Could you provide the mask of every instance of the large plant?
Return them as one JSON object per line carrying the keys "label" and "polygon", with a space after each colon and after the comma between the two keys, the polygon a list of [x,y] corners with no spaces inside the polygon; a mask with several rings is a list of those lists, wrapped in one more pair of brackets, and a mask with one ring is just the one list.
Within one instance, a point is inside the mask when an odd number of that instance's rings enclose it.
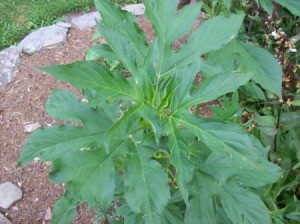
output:
{"label": "large plant", "polygon": [[[242,126],[215,119],[208,119],[192,113],[190,109],[193,105],[204,103],[215,99],[229,92],[234,92],[252,79],[274,93],[280,95],[280,81],[281,74],[276,60],[266,51],[234,40],[238,35],[244,15],[217,16],[203,23],[200,27],[192,32],[192,28],[200,11],[201,4],[192,4],[183,8],[180,13],[176,13],[178,1],[170,0],[144,0],[147,18],[152,22],[156,37],[148,45],[145,34],[139,29],[134,16],[122,10],[108,0],[96,0],[95,4],[103,19],[98,27],[100,33],[105,39],[108,45],[99,45],[97,50],[105,60],[101,62],[85,61],[64,65],[39,68],[59,79],[70,82],[74,86],[84,90],[88,103],[81,102],[72,92],[60,90],[54,92],[46,105],[48,113],[53,117],[68,122],[67,124],[38,130],[31,135],[22,151],[19,164],[23,165],[38,157],[43,161],[50,161],[52,165],[51,180],[55,183],[65,183],[65,195],[55,204],[53,223],[70,223],[76,214],[76,207],[86,201],[91,206],[109,207],[113,202],[119,206],[117,213],[123,217],[126,223],[271,223],[269,212],[259,196],[264,188],[278,179],[282,169],[267,160],[268,149],[263,147],[255,137],[246,133]],[[221,56],[214,53],[216,60],[204,61],[203,56],[209,52],[218,50],[228,43],[230,47],[241,49],[251,58],[246,66],[233,63],[232,69],[222,70],[213,64]],[[173,42],[190,32],[187,41],[177,50],[172,49]],[[193,81],[200,70],[203,74],[203,80],[198,86]],[[122,65],[109,68],[106,62],[119,61]],[[268,64],[276,77],[275,81],[270,82]]]}

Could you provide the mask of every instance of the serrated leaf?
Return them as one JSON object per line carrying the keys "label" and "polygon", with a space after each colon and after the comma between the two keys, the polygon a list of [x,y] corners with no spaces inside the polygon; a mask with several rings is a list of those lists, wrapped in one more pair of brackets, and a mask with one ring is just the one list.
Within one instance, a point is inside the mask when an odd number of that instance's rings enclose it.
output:
{"label": "serrated leaf", "polygon": [[[136,82],[136,88],[140,90],[141,95],[144,96],[143,89],[147,88],[146,89],[149,96],[147,97],[152,97],[153,86],[149,75],[141,71],[139,64],[140,59],[136,54],[134,47],[131,42],[128,41],[125,36],[122,36],[119,32],[114,30],[114,29],[98,25],[99,30],[105,38],[108,43],[111,47],[114,52],[117,56],[119,61],[121,61],[125,67],[131,74],[135,78]],[[143,66],[144,60],[140,62]]]}
{"label": "serrated leaf", "polygon": [[120,73],[118,77],[112,75],[108,68],[103,64],[91,61],[83,61],[81,62],[75,62],[70,64],[45,67],[39,67],[39,69],[52,75],[58,79],[63,81],[67,81],[71,83],[74,87],[79,88],[90,88],[94,90],[107,98],[110,97],[115,97],[119,96],[128,97],[137,101],[141,99],[138,91],[131,86],[125,78]]}
{"label": "serrated leaf", "polygon": [[162,134],[162,126],[161,121],[158,116],[157,111],[153,108],[149,106],[145,105],[143,105],[140,109],[141,116],[151,125],[152,129],[156,139],[157,144],[158,143],[160,138],[161,138]]}
{"label": "serrated leaf", "polygon": [[66,192],[64,196],[63,196],[57,201],[56,202],[53,211],[53,216],[51,222],[51,223],[56,224],[62,224],[71,223],[74,218],[75,218],[76,214],[76,208],[77,204],[72,201],[73,200],[68,197],[68,192]]}
{"label": "serrated leaf", "polygon": [[254,75],[253,74],[253,79],[264,88],[270,91],[275,93],[277,96],[281,97],[281,90],[282,74],[281,69],[279,64],[273,56],[267,51],[263,49],[252,46],[239,42],[239,44],[244,50],[243,57],[245,57],[244,60],[246,66],[249,71],[253,71]]}
{"label": "serrated leaf", "polygon": [[103,44],[99,43],[98,43],[93,46],[89,48],[86,54],[86,60],[95,60],[100,58],[100,57],[110,61],[115,61],[119,60],[118,58],[108,45]]}
{"label": "serrated leaf", "polygon": [[139,29],[135,16],[128,12],[122,9],[117,5],[113,3],[109,0],[95,0],[95,5],[97,9],[101,15],[102,19],[102,24],[113,29],[118,32],[128,40],[130,44],[134,47],[136,54],[138,58],[144,58],[147,51],[147,43],[145,34]]}
{"label": "serrated leaf", "polygon": [[110,142],[113,138],[116,139],[125,139],[129,138],[131,133],[138,125],[140,118],[140,110],[142,106],[141,104],[132,107],[131,105],[128,110],[128,111],[124,112],[123,116],[122,114],[119,120],[117,121],[106,131],[105,136],[105,140],[104,142],[107,153],[108,152],[110,148]]}
{"label": "serrated leaf", "polygon": [[178,112],[184,108],[189,108],[190,106],[214,100],[223,95],[230,92],[234,92],[241,86],[246,84],[250,79],[252,75],[249,73],[244,73],[231,72],[225,73],[218,74],[212,77],[208,78],[201,83],[197,90],[195,90],[193,95],[182,102],[178,109],[174,113]]}
{"label": "serrated leaf", "polygon": [[217,223],[216,221],[216,217],[214,213],[213,195],[210,193],[214,190],[208,187],[211,185],[206,184],[208,185],[203,185],[199,187],[198,188],[198,194],[195,194],[193,199],[191,199],[190,205],[187,209],[185,213],[185,217],[184,219],[185,223],[193,224],[212,223]]}
{"label": "serrated leaf", "polygon": [[181,208],[173,204],[168,204],[168,205],[165,209],[162,216],[162,224],[183,224],[183,213]]}
{"label": "serrated leaf", "polygon": [[121,148],[116,147],[107,155],[103,148],[99,148],[94,150],[78,150],[71,152],[54,161],[52,171],[49,177],[55,183],[66,183],[65,187],[74,194],[74,199],[81,201],[87,201],[92,206],[96,204],[103,206],[108,206],[112,203],[115,185],[115,179],[114,158]]}
{"label": "serrated leaf", "polygon": [[241,87],[240,90],[241,91],[247,96],[251,97],[257,100],[266,100],[265,94],[264,93],[260,87],[256,84],[254,82],[250,82],[246,84],[247,85]]}
{"label": "serrated leaf", "polygon": [[173,51],[172,46],[173,42],[184,35],[190,31],[195,22],[197,17],[200,12],[200,4],[193,4],[184,8],[177,16],[176,14],[178,1],[170,0],[161,1],[151,0],[144,1],[146,8],[146,15],[149,20],[153,23],[153,27],[157,36],[159,56],[158,64],[156,68],[156,73],[159,78],[163,72],[162,69],[164,65],[169,61],[169,58]]}
{"label": "serrated leaf", "polygon": [[239,41],[232,41],[222,49],[215,54],[217,55],[211,55],[212,59],[222,64],[225,69],[227,67],[226,71],[228,71],[229,67],[232,63],[233,55],[237,55],[239,62],[239,66],[245,66],[248,72],[254,73],[252,79],[257,83],[263,88],[272,92],[281,98],[281,92],[282,72],[279,63],[267,50],[246,44]]}
{"label": "serrated leaf", "polygon": [[273,0],[259,0],[259,2],[262,8],[270,15],[272,15],[273,7]]}
{"label": "serrated leaf", "polygon": [[170,160],[171,164],[173,164],[176,169],[176,181],[179,187],[179,189],[184,200],[187,205],[189,205],[188,199],[189,195],[189,182],[191,181],[194,167],[189,159],[189,152],[190,150],[188,145],[184,138],[179,131],[176,125],[170,120],[168,126],[169,146],[171,154],[170,156]]}
{"label": "serrated leaf", "polygon": [[150,159],[154,152],[142,143],[138,144],[136,143],[131,149],[130,158],[128,164],[128,170],[125,174],[125,180],[124,184],[125,188],[125,196],[128,206],[136,213],[143,213],[143,219],[147,224],[160,223],[160,217],[170,197],[168,182],[168,178],[163,168],[157,161]]}
{"label": "serrated leaf", "polygon": [[117,211],[117,214],[122,216],[124,219],[124,224],[142,224],[144,223],[143,218],[143,214],[141,213],[137,214],[132,211],[127,204],[123,204]]}
{"label": "serrated leaf", "polygon": [[52,161],[64,154],[68,152],[82,148],[88,148],[91,144],[95,144],[99,145],[102,144],[104,134],[112,124],[111,120],[99,109],[93,109],[81,102],[77,100],[73,93],[65,91],[55,91],[47,104],[50,113],[55,117],[60,119],[76,121],[85,124],[81,127],[77,127],[68,125],[62,126],[55,126],[43,129],[40,129],[31,134],[27,142],[22,151],[19,161],[19,165],[23,165],[38,157],[44,161]]}
{"label": "serrated leaf", "polygon": [[276,0],[274,1],[285,7],[293,14],[297,16],[300,16],[300,2],[297,0]]}
{"label": "serrated leaf", "polygon": [[[221,183],[206,175],[198,173],[197,178],[197,182],[195,188],[195,198],[192,202],[199,202],[192,204],[195,206],[191,206],[187,209],[186,218],[186,223],[196,224],[209,223],[216,223],[216,212],[212,208],[216,209],[221,206],[226,213],[229,219],[234,223],[254,224],[258,223],[262,223],[271,224],[271,219],[268,210],[259,197],[250,191],[246,190],[241,187],[225,183]],[[220,204],[216,203],[214,197],[220,200]],[[207,203],[210,209],[208,212],[206,206]]]}
{"label": "serrated leaf", "polygon": [[179,87],[174,96],[172,103],[172,110],[174,111],[181,103],[189,98],[190,98],[193,88],[192,89],[194,82],[196,76],[200,70],[201,66],[200,60],[198,56],[196,56],[192,62],[187,67],[179,68],[178,68],[176,73],[175,74],[178,83],[180,83]]}
{"label": "serrated leaf", "polygon": [[[50,99],[47,101],[46,106],[47,112],[54,118],[59,119],[65,121],[73,121],[79,124],[85,124],[92,125],[99,122],[95,122],[95,120],[99,119],[99,116],[103,116],[99,110],[90,108],[87,104],[81,102],[73,92],[62,90],[57,90],[52,92]],[[106,121],[101,124],[106,127],[112,123],[108,120],[104,120]]]}
{"label": "serrated leaf", "polygon": [[224,122],[201,118],[197,118],[185,113],[178,117],[173,117],[174,121],[178,126],[182,125],[199,138],[212,152],[205,162],[205,164],[209,166],[203,168],[208,172],[225,181],[230,178],[248,186],[257,187],[275,182],[281,174],[281,169],[276,165],[267,161],[267,153],[258,140],[244,132],[242,128],[236,125],[229,124]]}
{"label": "serrated leaf", "polygon": [[167,74],[176,68],[186,64],[192,60],[195,55],[200,55],[199,56],[208,52],[216,50],[220,48],[236,37],[241,26],[244,16],[242,15],[231,15],[227,17],[225,16],[218,16],[211,19],[203,23],[198,29],[193,32],[188,40],[181,47],[179,51],[174,54],[172,54],[163,68],[163,74]]}

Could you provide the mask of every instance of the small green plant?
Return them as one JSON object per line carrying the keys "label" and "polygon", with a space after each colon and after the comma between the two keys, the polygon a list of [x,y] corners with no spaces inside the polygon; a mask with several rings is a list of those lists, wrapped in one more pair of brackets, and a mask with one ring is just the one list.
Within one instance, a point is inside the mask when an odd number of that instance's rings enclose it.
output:
{"label": "small green plant", "polygon": [[[97,45],[97,52],[105,59],[101,62],[89,61],[76,62],[71,64],[39,68],[59,79],[69,82],[75,87],[82,89],[87,103],[82,102],[72,92],[61,90],[54,91],[46,106],[48,112],[52,117],[68,122],[63,125],[37,130],[29,138],[19,160],[19,164],[23,165],[38,157],[43,161],[49,161],[53,164],[50,179],[55,183],[65,183],[65,194],[55,205],[52,223],[71,223],[76,214],[76,207],[84,202],[104,208],[108,208],[118,200],[117,216],[123,217],[123,223],[190,223],[271,223],[271,218],[268,210],[261,198],[265,189],[278,179],[281,174],[281,168],[267,160],[268,150],[252,135],[246,132],[242,126],[217,119],[205,118],[191,112],[192,106],[214,100],[243,86],[255,81],[264,88],[281,96],[281,74],[279,65],[269,52],[236,40],[243,21],[244,15],[235,14],[216,16],[192,31],[193,26],[200,12],[201,4],[192,4],[185,7],[177,14],[177,0],[144,0],[147,18],[152,22],[156,37],[148,45],[145,34],[139,29],[135,17],[107,0],[95,0],[96,6],[102,17],[102,21],[98,26],[99,33],[105,38],[107,45]],[[225,45],[229,53],[239,50],[249,59],[247,64],[238,64],[238,58],[233,58],[225,69],[220,69],[223,64],[218,62],[220,57],[225,56],[216,53]],[[188,33],[190,38],[178,49],[173,50],[173,43]],[[203,80],[198,86],[193,82],[199,72],[203,73]],[[237,99],[236,95],[234,101],[226,101],[225,105],[233,105]],[[270,72],[275,80],[270,81]],[[209,60],[203,60],[205,54]],[[233,111],[227,111],[228,117]]]}

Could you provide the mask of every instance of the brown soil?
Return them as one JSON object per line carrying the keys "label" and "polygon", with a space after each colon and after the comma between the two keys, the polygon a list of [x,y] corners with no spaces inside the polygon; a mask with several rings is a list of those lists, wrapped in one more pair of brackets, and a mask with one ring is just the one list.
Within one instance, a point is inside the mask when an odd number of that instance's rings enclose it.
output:
{"label": "brown soil", "polygon": [[[4,89],[0,90],[0,183],[9,181],[19,185],[23,191],[23,199],[17,202],[8,210],[0,210],[15,224],[51,223],[45,219],[46,210],[52,209],[55,202],[63,193],[63,187],[60,185],[54,185],[47,179],[51,164],[36,161],[21,168],[16,166],[21,149],[24,145],[29,135],[24,132],[24,125],[29,123],[36,122],[43,126],[50,126],[57,122],[46,114],[45,104],[53,89],[67,89],[79,92],[66,83],[54,79],[51,75],[46,75],[36,69],[36,66],[40,66],[64,64],[84,59],[86,50],[94,43],[90,41],[95,29],[80,31],[72,28],[66,45],[47,49],[32,56],[22,55],[15,76],[14,81]],[[73,223],[82,224],[87,224],[92,223],[93,212],[84,210],[85,206],[81,206],[76,219]],[[139,25],[146,31],[149,41],[154,34],[150,23],[146,21],[143,17],[139,17]],[[204,114],[209,112],[204,107]]]}

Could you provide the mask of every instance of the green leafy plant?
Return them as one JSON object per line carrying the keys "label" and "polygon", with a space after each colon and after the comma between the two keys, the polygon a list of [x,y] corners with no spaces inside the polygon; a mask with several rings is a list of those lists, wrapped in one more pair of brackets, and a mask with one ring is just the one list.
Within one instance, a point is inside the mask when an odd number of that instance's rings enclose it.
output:
{"label": "green leafy plant", "polygon": [[[270,210],[274,223],[299,223],[300,219],[300,198],[299,135],[299,88],[300,84],[299,69],[299,42],[297,38],[299,34],[299,19],[300,1],[260,1],[260,6],[254,1],[231,1],[227,8],[226,1],[206,1],[205,10],[212,16],[229,13],[229,11],[242,11],[247,14],[248,19],[244,20],[244,27],[239,41],[230,43],[221,49],[208,55],[206,63],[215,65],[219,71],[230,70],[237,64],[249,71],[255,71],[257,78],[243,86],[233,95],[231,100],[227,95],[220,102],[221,106],[212,106],[211,109],[215,118],[220,118],[235,123],[242,123],[245,128],[259,139],[264,146],[270,148],[269,160],[279,165],[284,171],[279,181],[269,186],[264,193],[264,201]],[[267,50],[276,57],[281,67],[276,63],[272,66],[268,63],[264,63],[264,59],[259,57],[267,54],[264,58],[271,57]],[[252,47],[243,47],[244,42],[252,42]],[[263,46],[266,50],[255,50],[255,46]],[[281,68],[283,76],[276,74],[275,70],[279,73]],[[273,66],[277,68],[272,71]],[[275,88],[274,83],[278,83]],[[256,68],[252,67],[255,63]],[[277,96],[273,94],[277,92]]]}
{"label": "green leafy plant", "polygon": [[[217,119],[205,118],[191,112],[192,106],[214,100],[243,86],[255,81],[270,91],[280,95],[280,79],[276,76],[281,75],[275,60],[268,52],[245,43],[235,41],[243,21],[244,15],[235,14],[218,16],[208,20],[195,30],[191,30],[200,12],[201,4],[190,4],[177,13],[177,0],[144,0],[147,18],[152,22],[156,37],[148,45],[145,34],[139,29],[135,17],[107,0],[96,0],[95,4],[102,17],[102,21],[98,25],[99,32],[105,39],[108,45],[98,45],[97,52],[105,59],[101,62],[89,61],[76,62],[71,64],[39,68],[41,70],[82,90],[88,103],[81,102],[72,92],[61,90],[54,91],[46,106],[48,112],[52,117],[68,122],[63,125],[37,130],[29,138],[19,160],[19,164],[23,165],[38,157],[43,161],[49,161],[53,164],[50,179],[55,183],[65,183],[65,192],[63,197],[56,202],[52,223],[70,223],[76,215],[76,207],[85,201],[91,206],[110,207],[112,203],[120,204],[116,213],[123,218],[125,223],[272,223],[269,211],[261,199],[263,190],[278,179],[282,170],[267,159],[268,150],[252,135],[246,132],[242,126]],[[232,62],[227,69],[221,69],[222,59],[219,64],[217,51],[225,45],[230,53],[236,48],[241,49],[249,59],[247,64]],[[178,50],[173,50],[173,42],[189,33],[189,38]],[[273,83],[268,83],[266,64],[271,64],[275,79]],[[198,86],[193,82],[199,72],[203,73],[203,80]],[[235,105],[236,97],[233,101],[224,105]],[[203,60],[203,55],[207,55],[207,60]]]}

